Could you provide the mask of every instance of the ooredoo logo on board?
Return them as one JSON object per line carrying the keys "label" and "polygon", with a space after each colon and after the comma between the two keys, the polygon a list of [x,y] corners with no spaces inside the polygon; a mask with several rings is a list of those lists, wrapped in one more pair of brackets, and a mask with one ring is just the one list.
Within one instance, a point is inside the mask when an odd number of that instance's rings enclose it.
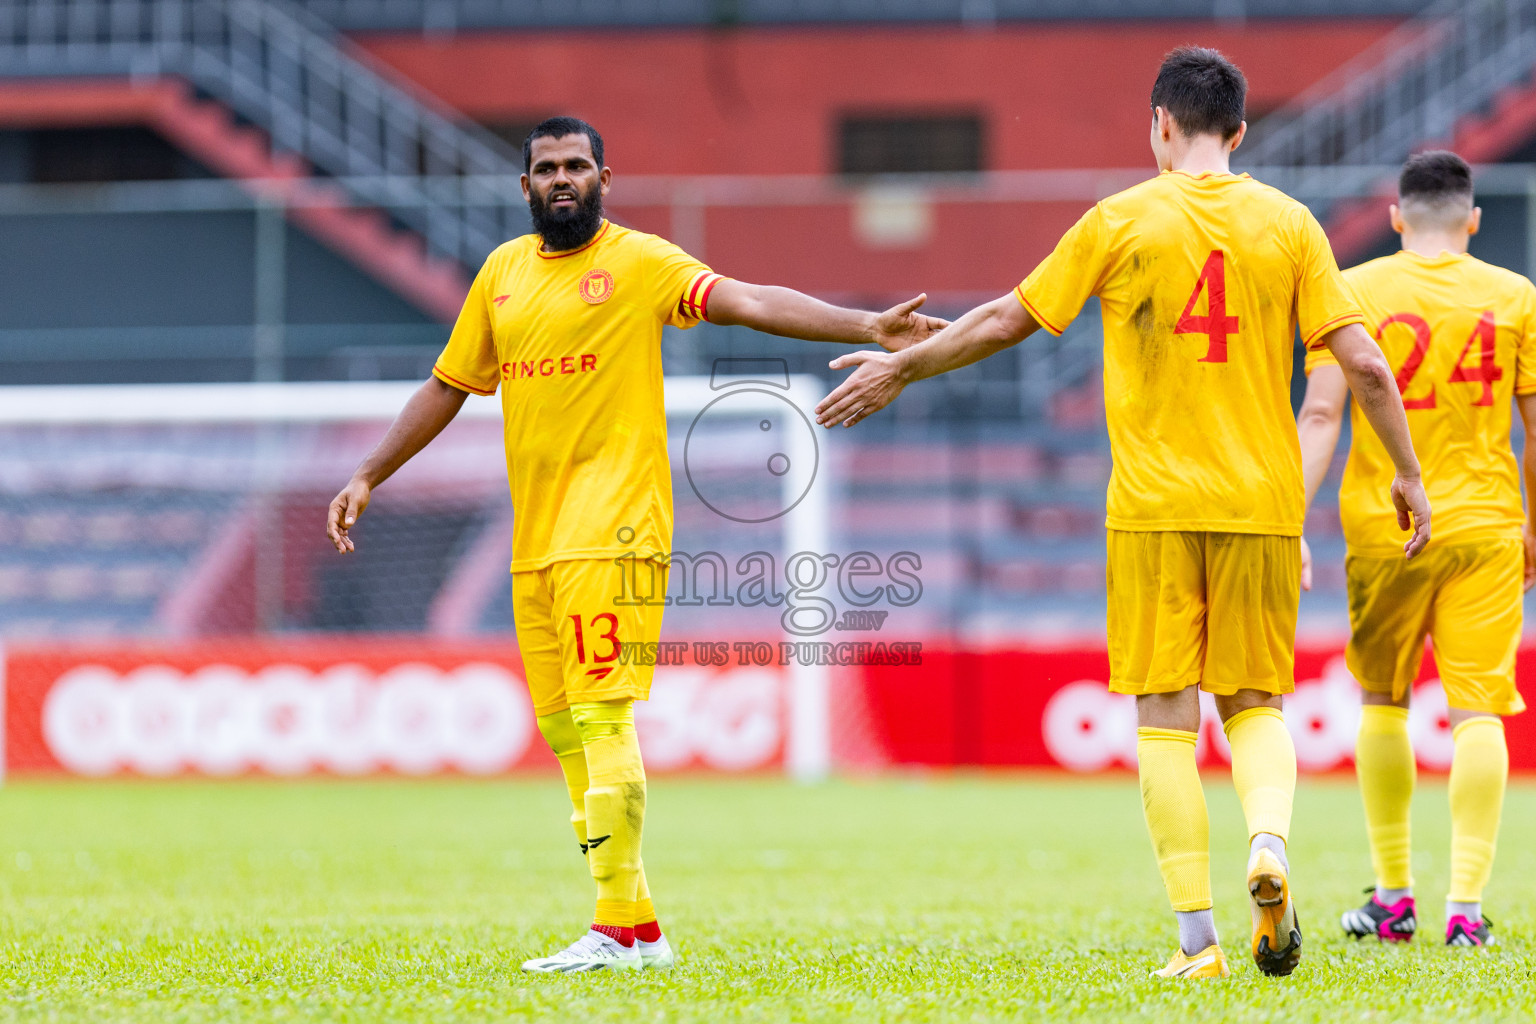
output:
{"label": "ooredoo logo on board", "polygon": [[[1062,686],[1047,703],[1042,721],[1043,738],[1052,757],[1065,768],[1088,772],[1117,766],[1136,767],[1136,710],[1134,697],[1110,693],[1102,681],[1082,680]],[[1295,692],[1284,699],[1286,722],[1295,744],[1298,768],[1308,771],[1326,771],[1347,764],[1353,756],[1360,715],[1359,688],[1340,656],[1327,661],[1320,678],[1297,683]],[[1446,717],[1447,703],[1438,678],[1419,683],[1413,690],[1409,722],[1415,755],[1424,769],[1448,770],[1454,746]],[[1196,750],[1201,763],[1230,762],[1230,752],[1212,696],[1201,692],[1202,722]]]}
{"label": "ooredoo logo on board", "polygon": [[449,670],[408,662],[378,675],[360,666],[340,664],[317,672],[295,665],[274,664],[254,672],[215,663],[188,673],[163,665],[148,664],[121,675],[100,665],[84,664],[63,675],[48,693],[42,712],[43,738],[63,766],[76,773],[99,776],[125,769],[152,776],[189,770],[216,775],[258,770],[285,775],[324,770],[359,775],[384,768],[415,775],[450,769],[477,774],[505,771],[519,760],[531,738],[532,714],[520,682],[500,665],[470,664]]}
{"label": "ooredoo logo on board", "polygon": [[[319,771],[352,776],[384,771],[415,775],[445,772],[492,774],[523,767],[555,767],[537,732],[525,685],[512,667],[488,661],[436,664],[418,660],[371,666],[352,662],[320,664],[275,660],[246,664],[105,657],[15,671],[19,687],[11,690],[12,765],[23,769],[56,766],[73,773],[95,776],[126,772],[157,777],[187,772],[217,776],[253,772],[292,776]],[[657,672],[650,700],[637,705],[637,725],[651,766],[658,770],[698,767],[734,771],[765,768],[782,758],[784,731],[784,678],[778,667],[669,668]]]}

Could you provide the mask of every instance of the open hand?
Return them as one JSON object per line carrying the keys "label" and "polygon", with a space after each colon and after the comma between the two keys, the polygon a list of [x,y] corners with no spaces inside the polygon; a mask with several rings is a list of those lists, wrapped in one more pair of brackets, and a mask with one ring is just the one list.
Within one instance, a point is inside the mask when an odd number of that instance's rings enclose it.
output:
{"label": "open hand", "polygon": [[1313,562],[1309,544],[1303,536],[1300,540],[1301,563],[1300,576],[1300,586],[1303,591],[1311,591],[1313,583]]}
{"label": "open hand", "polygon": [[1396,510],[1399,528],[1403,530],[1413,529],[1413,534],[1404,546],[1405,558],[1412,559],[1429,543],[1431,510],[1420,477],[1405,478],[1397,476],[1391,486],[1391,498]]}
{"label": "open hand", "polygon": [[817,420],[821,426],[830,427],[840,423],[847,428],[886,406],[899,395],[907,383],[902,368],[903,359],[895,352],[888,353],[862,350],[840,356],[828,365],[835,370],[853,366],[856,370],[816,406]]}
{"label": "open hand", "polygon": [[349,534],[350,529],[369,504],[371,497],[371,488],[366,482],[354,477],[342,491],[331,502],[328,510],[327,535],[338,552],[345,554],[355,550],[355,545]]}
{"label": "open hand", "polygon": [[877,315],[873,340],[888,352],[896,352],[918,343],[948,326],[949,321],[915,312],[926,300],[926,292]]}

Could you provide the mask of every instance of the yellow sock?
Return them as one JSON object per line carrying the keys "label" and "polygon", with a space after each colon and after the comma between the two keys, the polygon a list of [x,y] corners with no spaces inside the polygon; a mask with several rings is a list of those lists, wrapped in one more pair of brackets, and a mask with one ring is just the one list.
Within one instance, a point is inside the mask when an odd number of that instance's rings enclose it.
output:
{"label": "yellow sock", "polygon": [[638,869],[636,898],[637,906],[637,923],[644,923],[656,919],[642,859]]}
{"label": "yellow sock", "polygon": [[599,891],[594,924],[633,930],[641,864],[641,840],[646,799],[645,776],[634,725],[633,700],[573,704],[570,712],[582,739],[590,781],[585,795],[588,864]]}
{"label": "yellow sock", "polygon": [[581,850],[585,855],[587,839],[586,828],[585,795],[589,783],[586,759],[580,734],[568,709],[536,719],[539,731],[560,763],[573,808],[571,823]]}
{"label": "yellow sock", "polygon": [[1377,885],[1383,889],[1407,889],[1412,888],[1410,811],[1416,778],[1416,765],[1408,731],[1408,709],[1389,705],[1365,704],[1362,708],[1356,751],[1356,767],[1367,824]]}
{"label": "yellow sock", "polygon": [[1262,706],[1248,709],[1233,716],[1223,724],[1231,749],[1233,782],[1244,811],[1250,840],[1261,832],[1287,840],[1290,825],[1296,777],[1296,760],[1294,746],[1279,709]]}
{"label": "yellow sock", "polygon": [[1137,756],[1145,816],[1155,853],[1172,908],[1176,911],[1208,910],[1212,907],[1209,867],[1209,834],[1208,815],[1195,757],[1196,733],[1185,731],[1143,727],[1137,730]]}
{"label": "yellow sock", "polygon": [[1448,900],[1460,903],[1478,903],[1490,877],[1508,772],[1508,752],[1502,719],[1480,716],[1464,720],[1454,729],[1454,753],[1449,783],[1449,796],[1452,821],[1451,880]]}

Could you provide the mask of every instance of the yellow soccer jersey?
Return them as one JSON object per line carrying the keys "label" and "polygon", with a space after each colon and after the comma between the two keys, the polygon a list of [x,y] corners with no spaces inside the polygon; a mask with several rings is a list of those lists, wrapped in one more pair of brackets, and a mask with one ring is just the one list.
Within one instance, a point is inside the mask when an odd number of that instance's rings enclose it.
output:
{"label": "yellow soccer jersey", "polygon": [[1107,527],[1127,531],[1204,531],[1299,536],[1304,514],[1304,485],[1289,388],[1297,326],[1309,348],[1333,329],[1363,319],[1338,270],[1325,234],[1305,206],[1245,175],[1168,172],[1100,202],[1067,233],[1050,256],[1016,289],[1016,296],[1046,330],[1061,334],[1091,294],[1101,299],[1104,327],[1104,392],[1113,468],[1107,499]]}
{"label": "yellow soccer jersey", "polygon": [[[1465,254],[1443,253],[1434,259],[1404,250],[1350,269],[1344,274],[1367,315],[1367,323],[1395,372],[1434,517],[1434,540],[1437,546],[1453,541],[1519,537],[1523,518],[1519,472],[1510,444],[1512,394],[1536,393],[1536,289],[1528,279]],[[1404,538],[1388,495],[1395,467],[1355,402],[1352,413],[1353,440],[1339,496],[1341,520],[1349,550],[1362,554],[1400,552]],[[1308,354],[1307,369],[1335,362],[1327,350]]]}
{"label": "yellow soccer jersey", "polygon": [[643,557],[670,550],[673,517],[660,344],[663,324],[687,328],[706,318],[709,294],[721,278],[670,242],[605,222],[593,240],[576,251],[543,253],[538,235],[526,235],[499,246],[480,269],[434,374],[459,389],[486,396],[501,390],[509,480],[514,511],[512,572],[532,571],[563,560],[605,558],[635,551]]}

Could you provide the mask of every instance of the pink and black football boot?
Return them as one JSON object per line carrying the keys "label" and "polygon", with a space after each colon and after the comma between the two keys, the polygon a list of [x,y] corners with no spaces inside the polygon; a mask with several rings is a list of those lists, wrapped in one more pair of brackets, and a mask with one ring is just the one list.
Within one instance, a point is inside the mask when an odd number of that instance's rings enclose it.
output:
{"label": "pink and black football boot", "polygon": [[1364,890],[1372,896],[1362,907],[1345,912],[1341,918],[1341,924],[1346,934],[1358,939],[1373,937],[1385,942],[1410,942],[1416,930],[1415,900],[1412,896],[1406,896],[1389,905],[1382,903],[1375,893],[1375,887]]}
{"label": "pink and black football boot", "polygon": [[1447,946],[1470,947],[1488,946],[1497,944],[1491,933],[1491,923],[1485,916],[1475,921],[1461,915],[1455,915],[1448,919],[1445,942]]}

